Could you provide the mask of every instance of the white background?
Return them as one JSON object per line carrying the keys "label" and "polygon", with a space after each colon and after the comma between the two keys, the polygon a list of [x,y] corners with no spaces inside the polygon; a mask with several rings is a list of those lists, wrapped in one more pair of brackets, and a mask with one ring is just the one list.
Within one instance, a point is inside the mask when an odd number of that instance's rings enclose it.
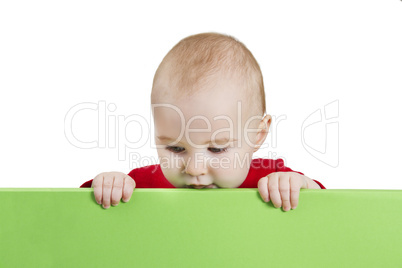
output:
{"label": "white background", "polygon": [[[180,40],[189,35],[211,31],[229,34],[240,40],[251,50],[261,67],[264,78],[268,114],[284,120],[278,121],[266,141],[269,146],[257,152],[254,157],[283,158],[287,166],[323,183],[328,189],[402,189],[402,176],[399,172],[402,133],[400,128],[402,77],[402,0],[285,1],[196,1],[81,1],[2,1],[0,5],[0,64],[1,168],[0,187],[56,187],[77,188],[84,182],[105,171],[119,171],[127,173],[133,168],[157,163],[157,151],[150,147],[150,136],[146,145],[136,149],[127,148],[125,159],[119,159],[118,150],[106,141],[104,148],[83,149],[75,147],[65,135],[65,118],[71,108],[80,103],[115,105],[116,111],[105,111],[111,122],[132,115],[142,116],[151,128],[150,97],[153,75],[165,54]],[[82,141],[97,141],[98,135],[98,110],[87,110],[75,114],[71,128],[76,138]],[[133,142],[150,135],[150,129],[142,129],[139,123],[132,122],[115,133]],[[328,110],[334,117],[328,126],[323,112],[323,121],[306,128],[302,141],[303,123],[311,114],[331,103]],[[129,162],[129,152],[135,152],[152,162]],[[322,153],[312,156],[306,144]],[[113,124],[103,121],[107,128],[113,133]],[[113,136],[105,137],[117,141]]]}

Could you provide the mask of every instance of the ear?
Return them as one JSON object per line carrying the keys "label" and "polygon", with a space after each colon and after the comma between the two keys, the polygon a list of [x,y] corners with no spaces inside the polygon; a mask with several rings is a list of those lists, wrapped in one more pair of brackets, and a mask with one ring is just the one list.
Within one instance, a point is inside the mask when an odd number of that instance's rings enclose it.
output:
{"label": "ear", "polygon": [[256,140],[254,148],[253,153],[257,151],[261,146],[265,140],[268,134],[269,129],[272,119],[272,117],[271,116],[267,114],[261,121],[259,125],[256,137]]}

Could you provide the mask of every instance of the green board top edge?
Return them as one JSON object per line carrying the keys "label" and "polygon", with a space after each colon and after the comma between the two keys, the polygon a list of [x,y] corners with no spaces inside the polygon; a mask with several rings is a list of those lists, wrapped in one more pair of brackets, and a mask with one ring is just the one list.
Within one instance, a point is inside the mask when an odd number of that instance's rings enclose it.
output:
{"label": "green board top edge", "polygon": [[[80,192],[78,191],[85,192],[92,192],[94,188],[0,188],[0,192]],[[161,191],[165,192],[170,191],[200,191],[198,190],[207,191],[237,191],[246,192],[250,191],[254,192],[258,190],[258,188],[230,188],[208,189],[199,189],[177,188],[137,188],[133,191],[148,192],[156,192]],[[340,193],[345,192],[345,193],[350,192],[381,192],[379,191],[388,192],[402,192],[402,190],[394,189],[324,189],[326,193],[327,191]],[[301,189],[301,191],[318,191],[321,189]]]}

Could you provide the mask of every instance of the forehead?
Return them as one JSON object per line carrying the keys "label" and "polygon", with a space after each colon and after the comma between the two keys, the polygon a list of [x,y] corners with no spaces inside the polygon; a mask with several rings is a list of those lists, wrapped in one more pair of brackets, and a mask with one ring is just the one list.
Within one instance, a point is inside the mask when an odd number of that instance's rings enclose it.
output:
{"label": "forehead", "polygon": [[[226,121],[217,119],[225,117],[227,121],[237,122],[238,113],[242,114],[245,109],[245,100],[244,91],[238,83],[225,79],[220,79],[214,83],[210,83],[207,87],[199,90],[189,95],[184,95],[174,88],[164,85],[155,91],[160,95],[155,97],[156,101],[153,101],[153,105],[157,104],[157,108],[154,106],[153,109],[155,120],[163,118],[162,122],[167,120],[171,123],[181,123],[181,121],[198,123],[208,121],[211,125],[215,125],[219,121]],[[158,106],[158,105],[169,104],[165,106]]]}
{"label": "forehead", "polygon": [[[179,110],[174,110],[178,107],[173,106],[173,108],[169,107],[163,108],[165,112],[161,110],[156,115],[154,120],[155,124],[155,140],[157,144],[164,144],[175,143],[194,146],[209,144],[224,144],[226,145],[229,140],[239,140],[250,139],[250,128],[253,131],[257,129],[261,118],[257,118],[250,121],[246,124],[246,120],[224,115],[212,118],[209,116],[194,114],[196,115],[183,113]],[[166,137],[169,139],[160,139],[157,137]],[[241,144],[245,147],[245,142]]]}
{"label": "forehead", "polygon": [[180,94],[180,91],[171,84],[169,79],[163,79],[163,75],[158,80],[154,85],[151,98],[152,102],[152,111],[154,119],[156,136],[161,136],[178,137],[184,134],[181,132],[191,132],[190,138],[195,138],[201,140],[210,140],[212,134],[222,129],[227,129],[226,132],[221,131],[212,138],[214,139],[225,137],[236,138],[238,127],[243,127],[250,115],[250,107],[247,107],[247,98],[249,98],[244,87],[244,81],[238,81],[232,77],[222,76],[212,80],[192,94]]}
{"label": "forehead", "polygon": [[156,134],[165,134],[169,133],[173,136],[177,136],[182,130],[187,131],[190,129],[199,129],[204,133],[212,132],[223,128],[236,127],[239,121],[237,117],[236,106],[234,105],[219,105],[219,103],[214,100],[207,103],[202,102],[201,99],[196,99],[183,99],[183,100],[164,104],[153,108]]}
{"label": "forehead", "polygon": [[237,119],[227,115],[219,116],[212,116],[214,113],[197,113],[196,109],[192,110],[189,112],[185,109],[181,109],[177,106],[172,106],[155,113],[155,133],[156,137],[163,136],[171,138],[172,140],[157,140],[163,142],[179,141],[187,143],[204,144],[210,141],[224,138],[231,139],[237,139]]}
{"label": "forehead", "polygon": [[[170,103],[165,104],[154,109],[155,135],[169,137],[187,143],[203,144],[207,141],[225,138],[232,139],[243,139],[243,128],[247,119],[244,111],[246,109],[240,100],[237,108],[237,102],[232,103],[227,101],[222,103],[210,100],[210,98],[195,98],[193,99],[184,99]],[[250,126],[256,127],[254,120]]]}

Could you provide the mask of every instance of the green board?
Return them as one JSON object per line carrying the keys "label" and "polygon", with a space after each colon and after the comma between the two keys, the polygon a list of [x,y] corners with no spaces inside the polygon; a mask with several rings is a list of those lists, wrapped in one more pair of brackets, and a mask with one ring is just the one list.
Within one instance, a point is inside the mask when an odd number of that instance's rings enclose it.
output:
{"label": "green board", "polygon": [[135,189],[131,201],[106,209],[95,203],[92,188],[73,189],[69,188],[0,188],[0,267],[238,267],[402,267],[402,190],[327,190],[301,189],[298,208],[286,212],[261,200],[257,189]]}

